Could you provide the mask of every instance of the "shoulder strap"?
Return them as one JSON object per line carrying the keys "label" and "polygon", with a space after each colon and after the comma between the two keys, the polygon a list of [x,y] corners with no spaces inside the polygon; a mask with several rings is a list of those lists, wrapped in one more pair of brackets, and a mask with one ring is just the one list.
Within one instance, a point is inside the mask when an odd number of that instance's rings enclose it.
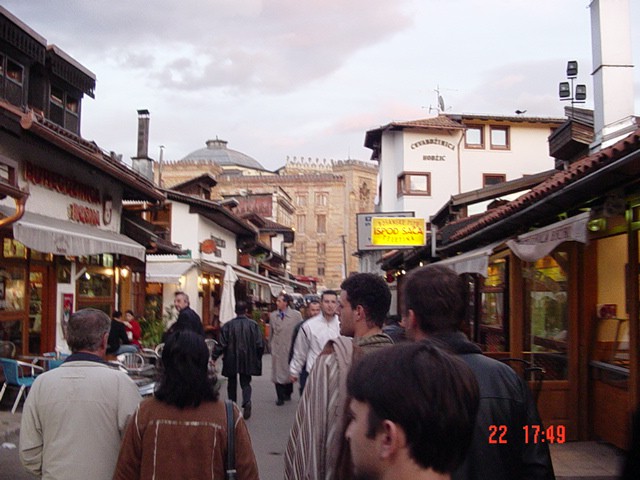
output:
{"label": "shoulder strap", "polygon": [[233,411],[233,402],[227,399],[225,402],[227,425],[227,459],[226,480],[233,480],[236,478],[235,457],[235,437],[234,435],[235,427]]}

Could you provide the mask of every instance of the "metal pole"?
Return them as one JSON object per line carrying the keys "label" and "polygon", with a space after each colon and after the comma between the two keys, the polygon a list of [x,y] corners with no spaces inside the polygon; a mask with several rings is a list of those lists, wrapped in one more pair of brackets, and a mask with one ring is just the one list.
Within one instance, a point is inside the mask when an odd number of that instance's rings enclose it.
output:
{"label": "metal pole", "polygon": [[162,189],[162,176],[163,156],[163,152],[165,147],[164,145],[160,145],[159,161],[158,174],[158,187]]}
{"label": "metal pole", "polygon": [[343,269],[344,269],[343,273],[343,277],[346,278],[347,276],[347,268],[346,247],[346,235],[342,234],[344,235],[341,235],[342,239],[343,253]]}

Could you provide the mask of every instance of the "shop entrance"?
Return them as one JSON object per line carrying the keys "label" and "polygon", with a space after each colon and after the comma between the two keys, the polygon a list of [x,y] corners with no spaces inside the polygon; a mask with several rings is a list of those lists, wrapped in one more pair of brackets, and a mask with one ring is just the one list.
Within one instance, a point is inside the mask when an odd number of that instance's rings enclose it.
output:
{"label": "shop entrance", "polygon": [[29,270],[28,296],[28,319],[26,332],[27,336],[28,354],[37,355],[50,350],[53,344],[53,340],[49,326],[55,325],[54,310],[52,306],[55,302],[51,294],[52,290],[50,274],[50,268],[45,265],[32,265]]}

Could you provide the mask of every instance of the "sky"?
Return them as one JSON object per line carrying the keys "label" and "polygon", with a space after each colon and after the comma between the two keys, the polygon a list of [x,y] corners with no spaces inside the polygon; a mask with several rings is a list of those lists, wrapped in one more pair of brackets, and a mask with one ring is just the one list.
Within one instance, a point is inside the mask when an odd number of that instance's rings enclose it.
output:
{"label": "sky", "polygon": [[[96,142],[102,149],[122,154],[125,160],[137,155],[137,109],[150,110],[149,156],[157,160],[162,148],[164,161],[179,160],[216,138],[228,141],[228,147],[257,159],[268,171],[282,167],[288,158],[369,160],[372,151],[363,146],[366,131],[394,121],[415,120],[435,115],[439,91],[447,113],[474,113],[513,115],[516,110],[526,110],[526,116],[563,117],[566,103],[558,99],[558,83],[565,80],[567,60],[579,61],[578,83],[586,83],[589,98],[584,107],[592,107],[590,0],[331,0],[3,0],[2,5],[44,38],[67,53],[97,76],[95,100],[85,95],[82,106],[82,137]],[[633,60],[636,65],[640,56],[640,1],[630,0]],[[635,67],[636,115],[640,106],[640,67]]]}

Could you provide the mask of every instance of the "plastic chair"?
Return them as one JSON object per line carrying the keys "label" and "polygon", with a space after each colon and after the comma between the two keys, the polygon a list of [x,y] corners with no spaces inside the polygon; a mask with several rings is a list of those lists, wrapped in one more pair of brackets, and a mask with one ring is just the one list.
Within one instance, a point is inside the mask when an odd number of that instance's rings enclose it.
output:
{"label": "plastic chair", "polygon": [[[30,388],[35,380],[37,375],[36,370],[39,373],[45,372],[43,368],[33,364],[6,358],[0,358],[0,365],[2,365],[5,378],[4,384],[0,393],[0,401],[2,400],[7,386],[15,386],[19,387],[19,392],[13,406],[11,411],[13,415],[16,410],[23,393],[26,390]],[[31,370],[31,375],[25,375],[24,372],[27,369]]]}
{"label": "plastic chair", "polygon": [[542,388],[542,383],[546,372],[544,368],[537,366],[526,360],[519,358],[504,358],[499,361],[510,366],[520,376],[527,382],[533,382],[531,389],[534,401],[537,405],[539,396]]}

